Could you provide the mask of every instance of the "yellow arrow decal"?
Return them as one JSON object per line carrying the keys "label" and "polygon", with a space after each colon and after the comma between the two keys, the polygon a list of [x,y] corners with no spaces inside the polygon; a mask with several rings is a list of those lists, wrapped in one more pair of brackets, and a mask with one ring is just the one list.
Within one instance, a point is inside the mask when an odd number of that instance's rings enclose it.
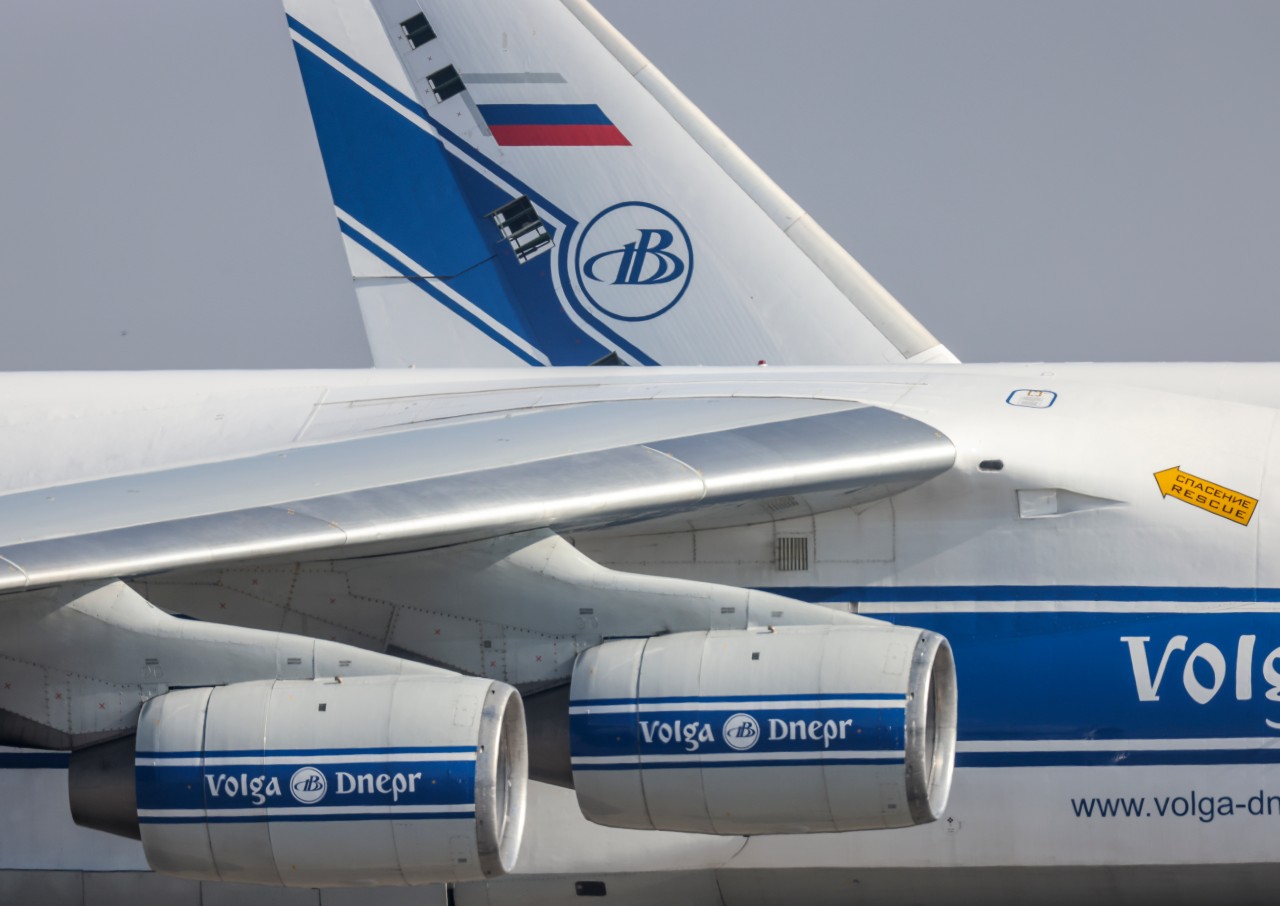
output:
{"label": "yellow arrow decal", "polygon": [[1184,471],[1178,466],[1153,473],[1164,497],[1172,496],[1184,502],[1242,525],[1248,525],[1259,501],[1254,498],[1213,483]]}

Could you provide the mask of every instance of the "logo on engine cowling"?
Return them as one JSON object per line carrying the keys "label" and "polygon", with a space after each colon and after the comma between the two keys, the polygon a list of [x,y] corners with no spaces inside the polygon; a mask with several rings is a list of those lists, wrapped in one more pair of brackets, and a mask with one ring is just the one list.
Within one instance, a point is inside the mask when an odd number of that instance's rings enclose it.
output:
{"label": "logo on engine cowling", "polygon": [[321,771],[309,766],[298,769],[292,776],[289,783],[290,790],[295,799],[304,804],[314,804],[324,798],[328,789],[327,779]]}
{"label": "logo on engine cowling", "polygon": [[722,734],[725,743],[732,748],[738,750],[747,750],[753,748],[760,738],[760,726],[756,719],[747,713],[735,713],[728,718],[723,727]]}

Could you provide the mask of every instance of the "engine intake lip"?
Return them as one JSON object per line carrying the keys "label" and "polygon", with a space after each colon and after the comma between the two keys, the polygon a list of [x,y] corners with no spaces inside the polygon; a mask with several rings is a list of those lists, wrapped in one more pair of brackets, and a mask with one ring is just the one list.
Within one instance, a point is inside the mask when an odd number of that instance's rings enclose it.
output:
{"label": "engine intake lip", "polygon": [[957,730],[957,687],[954,661],[950,645],[944,637],[928,631],[922,632],[912,659],[905,719],[905,763],[908,806],[914,822],[920,824],[938,820],[944,811],[949,797],[954,766]]}
{"label": "engine intake lip", "polygon": [[520,694],[512,687],[495,681],[486,695],[477,750],[475,795],[477,848],[482,872],[489,877],[504,875],[514,869],[519,853],[524,825],[527,797],[528,753],[524,709]]}

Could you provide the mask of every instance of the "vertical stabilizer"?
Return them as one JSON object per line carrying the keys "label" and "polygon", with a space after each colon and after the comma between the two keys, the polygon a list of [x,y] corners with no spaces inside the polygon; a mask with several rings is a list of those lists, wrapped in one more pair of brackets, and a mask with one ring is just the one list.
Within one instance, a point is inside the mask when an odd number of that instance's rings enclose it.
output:
{"label": "vertical stabilizer", "polygon": [[586,364],[608,359],[631,364],[869,364],[955,360],[918,322],[586,2],[570,0],[287,0],[289,22],[375,360],[380,365]]}

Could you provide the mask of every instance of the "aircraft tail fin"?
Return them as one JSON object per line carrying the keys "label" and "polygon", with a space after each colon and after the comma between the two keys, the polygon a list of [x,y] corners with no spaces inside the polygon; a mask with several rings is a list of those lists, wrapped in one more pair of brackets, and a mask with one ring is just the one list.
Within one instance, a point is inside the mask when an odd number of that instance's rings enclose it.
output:
{"label": "aircraft tail fin", "polygon": [[378,365],[627,364],[755,364],[826,365],[956,361],[944,347],[584,0],[368,0],[286,0],[289,23],[375,361]]}

